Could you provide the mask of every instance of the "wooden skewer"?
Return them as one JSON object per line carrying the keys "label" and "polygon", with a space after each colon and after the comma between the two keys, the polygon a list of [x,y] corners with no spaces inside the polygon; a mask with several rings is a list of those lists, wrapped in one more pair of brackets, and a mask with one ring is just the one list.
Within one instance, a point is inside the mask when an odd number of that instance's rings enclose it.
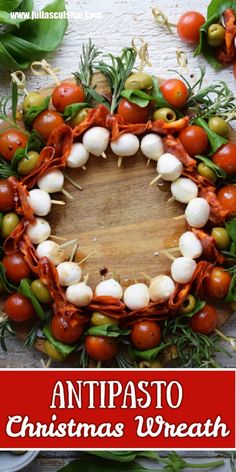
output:
{"label": "wooden skewer", "polygon": [[150,158],[148,158],[146,166],[149,166],[150,162]]}
{"label": "wooden skewer", "polygon": [[176,259],[174,256],[167,251],[162,251],[163,255],[164,255],[169,259],[173,261],[177,260]]}
{"label": "wooden skewer", "polygon": [[167,252],[165,251],[170,252],[175,252],[180,251],[179,247],[177,245],[176,247],[172,247],[164,250],[160,252]]}
{"label": "wooden skewer", "polygon": [[72,250],[69,260],[69,262],[72,262],[75,256],[78,246],[78,243],[77,240],[72,249]]}
{"label": "wooden skewer", "polygon": [[66,238],[58,236],[51,234],[50,237],[51,238],[61,241],[66,241]]}
{"label": "wooden skewer", "polygon": [[186,219],[185,214],[184,214],[174,217],[174,220],[178,220],[185,219],[185,217]]}
{"label": "wooden skewer", "polygon": [[82,168],[85,172],[86,170],[86,166],[84,165],[83,164]]}
{"label": "wooden skewer", "polygon": [[64,195],[68,198],[72,200],[75,198],[68,192],[68,191],[63,188],[62,190],[61,190]]}
{"label": "wooden skewer", "polygon": [[107,157],[106,153],[104,152],[102,152],[101,155],[105,160]]}
{"label": "wooden skewer", "polygon": [[151,181],[149,185],[151,186],[161,179],[162,177],[162,175],[160,174],[158,175]]}
{"label": "wooden skewer", "polygon": [[66,203],[66,202],[58,200],[51,200],[51,203],[54,204],[61,205],[65,205]]}
{"label": "wooden skewer", "polygon": [[68,180],[68,182],[70,182],[73,186],[79,190],[82,190],[82,187],[77,183],[64,171],[63,173],[66,180]]}
{"label": "wooden skewer", "polygon": [[97,252],[97,250],[92,251],[88,256],[87,256],[80,261],[79,264],[80,265],[93,255],[93,254]]}
{"label": "wooden skewer", "polygon": [[140,276],[141,275],[147,280],[149,281],[153,278],[147,274],[143,272],[140,272]]}
{"label": "wooden skewer", "polygon": [[123,160],[123,157],[119,157],[118,160],[118,165],[117,163],[118,167],[119,168],[120,168],[122,164]]}
{"label": "wooden skewer", "polygon": [[171,196],[173,197],[170,197],[167,201],[167,203],[171,203],[171,202],[175,201],[175,197]]}
{"label": "wooden skewer", "polygon": [[72,245],[73,244],[77,243],[78,240],[77,239],[73,239],[73,240],[66,241],[66,242],[61,244],[60,247],[62,248],[66,248]]}

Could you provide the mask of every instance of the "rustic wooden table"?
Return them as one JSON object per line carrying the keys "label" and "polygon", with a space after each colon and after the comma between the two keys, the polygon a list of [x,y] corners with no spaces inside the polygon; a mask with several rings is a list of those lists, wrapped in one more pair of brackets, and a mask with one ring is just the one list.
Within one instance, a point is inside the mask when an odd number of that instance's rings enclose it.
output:
{"label": "rustic wooden table", "polygon": [[[171,22],[175,23],[179,15],[186,10],[200,10],[205,14],[208,1],[202,0],[200,8],[198,0],[178,1],[180,0],[166,0],[162,2],[155,0],[113,0],[67,0],[68,10],[81,12],[84,16],[79,20],[71,20],[64,40],[55,55],[46,57],[52,66],[60,68],[59,77],[64,78],[69,76],[76,71],[82,44],[91,37],[96,46],[105,52],[119,53],[122,47],[130,45],[132,38],[143,37],[149,44],[149,52],[152,65],[151,70],[157,75],[169,78],[173,73],[169,69],[179,69],[176,58],[176,50],[184,50],[188,55],[188,65],[185,72],[192,75],[196,78],[199,73],[199,65],[206,65],[206,73],[205,82],[210,83],[215,80],[225,80],[235,91],[235,82],[231,69],[216,73],[200,58],[193,58],[191,48],[185,47],[175,35],[170,35],[161,27],[157,26],[152,16],[151,8],[158,7],[165,11]],[[36,368],[40,367],[41,354],[33,350],[28,351],[23,347],[23,343],[16,338],[8,340],[8,353],[0,353],[0,368],[29,367]],[[75,457],[76,453],[64,453],[42,452],[31,466],[25,468],[25,472],[54,472],[67,463],[70,459]],[[35,89],[48,86],[51,78],[39,78],[27,73],[27,89]],[[233,316],[222,330],[230,336],[236,335],[234,319]],[[0,76],[0,87],[3,94],[7,91],[9,79],[6,73]],[[222,359],[223,367],[235,367],[235,354],[231,357]],[[191,453],[190,456],[212,457],[214,453],[203,452],[199,454]],[[229,463],[227,459],[225,465],[218,472],[229,471]],[[47,2],[38,0],[38,6],[42,6]],[[87,19],[89,13],[90,19]]]}

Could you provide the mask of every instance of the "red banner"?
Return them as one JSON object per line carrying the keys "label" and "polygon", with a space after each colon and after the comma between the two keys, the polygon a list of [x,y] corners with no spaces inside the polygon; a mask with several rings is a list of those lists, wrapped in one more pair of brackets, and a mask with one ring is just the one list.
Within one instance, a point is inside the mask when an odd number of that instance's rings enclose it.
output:
{"label": "red banner", "polygon": [[43,369],[39,370],[0,370],[1,393],[0,424],[0,441],[1,449],[110,449],[212,449],[232,449],[236,448],[235,431],[235,370],[188,370],[116,369],[112,370],[94,369],[67,370],[59,369]]}

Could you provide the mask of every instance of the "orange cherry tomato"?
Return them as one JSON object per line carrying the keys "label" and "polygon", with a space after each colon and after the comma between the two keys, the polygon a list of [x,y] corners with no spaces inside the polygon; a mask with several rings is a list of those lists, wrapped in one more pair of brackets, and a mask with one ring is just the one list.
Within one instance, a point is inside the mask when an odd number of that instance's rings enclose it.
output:
{"label": "orange cherry tomato", "polygon": [[212,159],[213,162],[224,170],[229,175],[236,173],[236,144],[232,142],[228,142],[222,146],[213,154]]}
{"label": "orange cherry tomato", "polygon": [[60,315],[55,314],[52,318],[50,326],[52,334],[56,340],[66,344],[73,344],[77,342],[81,337],[84,331],[84,326],[76,315],[67,320],[66,320]]}
{"label": "orange cherry tomato", "polygon": [[223,269],[225,268],[219,267],[214,267],[205,282],[205,291],[208,296],[218,299],[222,299],[226,297],[228,293],[229,288],[232,278],[230,274]]}
{"label": "orange cherry tomato", "polygon": [[123,99],[120,100],[118,107],[118,114],[128,123],[145,123],[148,121],[149,113],[149,108],[147,107],[141,107],[136,104],[132,103],[127,100],[123,98]]}
{"label": "orange cherry tomato", "polygon": [[27,136],[22,132],[14,128],[12,128],[7,130],[0,134],[0,153],[6,160],[11,161],[17,149],[25,148],[28,140]]}
{"label": "orange cherry tomato", "polygon": [[207,149],[208,145],[208,138],[206,132],[199,126],[194,125],[190,125],[182,130],[179,135],[179,138],[186,151],[187,151],[190,156],[194,156],[198,154],[204,154]]}
{"label": "orange cherry tomato", "polygon": [[200,13],[196,11],[189,11],[180,16],[180,17],[177,24],[177,31],[179,36],[185,43],[190,44],[195,44],[199,42],[200,36],[200,29],[205,22],[206,21],[203,15]]}
{"label": "orange cherry tomato", "polygon": [[174,107],[175,108],[182,108],[188,98],[188,91],[187,87],[184,82],[178,79],[167,79],[160,87],[160,89],[164,97],[170,105]]}
{"label": "orange cherry tomato", "polygon": [[85,347],[86,351],[90,358],[98,362],[104,362],[109,360],[115,357],[117,353],[118,349],[118,343],[114,342],[111,338],[104,336],[96,336],[88,335],[90,336],[86,336],[85,343]]}
{"label": "orange cherry tomato", "polygon": [[52,101],[53,105],[57,111],[63,113],[66,106],[76,103],[84,102],[85,98],[85,95],[83,89],[79,86],[74,83],[64,82],[63,82],[55,88],[52,94]]}
{"label": "orange cherry tomato", "polygon": [[216,328],[218,321],[217,311],[216,310],[213,306],[209,305],[205,305],[200,311],[194,314],[190,320],[189,325],[191,329],[195,332],[203,334],[209,334]]}
{"label": "orange cherry tomato", "polygon": [[15,200],[14,202],[15,194],[13,188],[10,182],[6,179],[0,179],[0,211],[6,212],[7,211],[13,210],[15,207]]}
{"label": "orange cherry tomato", "polygon": [[52,131],[64,123],[63,119],[61,115],[55,111],[51,110],[46,110],[44,111],[43,111],[37,116],[33,122],[33,129],[36,131],[47,141]]}
{"label": "orange cherry tomato", "polygon": [[136,323],[132,326],[130,335],[132,344],[139,350],[144,350],[154,348],[160,344],[161,336],[161,331],[159,326],[157,323],[150,321],[141,321]]}
{"label": "orange cherry tomato", "polygon": [[223,187],[218,191],[217,196],[218,199],[221,204],[225,209],[229,211],[229,216],[235,216],[236,214],[236,185],[230,184],[232,185],[227,185]]}
{"label": "orange cherry tomato", "polygon": [[19,284],[22,279],[28,277],[30,273],[30,268],[26,261],[25,260],[23,255],[19,252],[9,254],[5,254],[2,260],[3,265],[4,265],[6,272],[6,276],[12,283]]}
{"label": "orange cherry tomato", "polygon": [[33,306],[30,300],[22,295],[18,293],[14,293],[7,298],[4,305],[5,311],[7,315],[12,321],[19,322],[26,322],[34,318],[36,314]]}

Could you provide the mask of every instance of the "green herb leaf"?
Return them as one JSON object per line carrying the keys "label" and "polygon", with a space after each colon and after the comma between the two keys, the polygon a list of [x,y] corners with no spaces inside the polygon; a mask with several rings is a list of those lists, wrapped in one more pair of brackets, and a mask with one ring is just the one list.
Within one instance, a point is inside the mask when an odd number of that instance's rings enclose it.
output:
{"label": "green herb leaf", "polygon": [[158,347],[146,350],[141,351],[136,349],[131,349],[130,351],[131,355],[135,358],[139,358],[147,361],[151,361],[155,359],[162,350],[170,346],[171,344],[170,342],[164,343],[166,342],[162,342]]}
{"label": "green herb leaf", "polygon": [[50,100],[50,96],[47,96],[41,105],[35,106],[30,107],[24,114],[24,124],[28,127],[30,127],[33,121],[40,113],[48,108]]}
{"label": "green herb leaf", "polygon": [[153,451],[89,451],[85,454],[90,454],[96,456],[101,457],[105,459],[111,460],[119,462],[130,462],[134,460],[139,457],[148,458],[146,459],[156,460],[157,458],[157,453]]}
{"label": "green herb leaf", "polygon": [[231,9],[235,10],[235,0],[212,0],[209,5],[208,7],[207,14],[207,18],[209,18],[216,14],[218,15],[218,19],[220,17],[227,8],[233,8]]}
{"label": "green herb leaf", "polygon": [[6,161],[2,159],[2,161],[0,158],[0,178],[6,179],[7,178],[11,176],[13,176],[18,177],[17,171],[16,173],[12,168],[10,164]]}
{"label": "green herb leaf", "polygon": [[134,103],[139,106],[142,107],[146,107],[153,98],[152,96],[144,92],[144,91],[132,89],[128,89],[130,90],[123,90],[120,95],[132,103]]}
{"label": "green herb leaf", "polygon": [[55,348],[59,353],[66,357],[68,357],[71,353],[77,349],[78,345],[79,344],[68,345],[60,342],[55,339],[52,334],[49,328],[50,327],[45,327],[44,326],[43,333],[48,340]]}
{"label": "green herb leaf", "polygon": [[216,173],[217,177],[222,179],[226,179],[227,175],[225,171],[221,168],[215,164],[208,158],[200,155],[196,155],[195,158],[203,162]]}
{"label": "green herb leaf", "polygon": [[157,78],[153,76],[152,77],[153,81],[153,85],[151,93],[154,101],[156,102],[156,105],[158,108],[163,107],[170,107],[169,103],[166,101],[161,91],[160,92],[159,82]]}
{"label": "green herb leaf", "polygon": [[64,112],[64,119],[67,120],[71,119],[72,118],[84,108],[90,108],[91,106],[90,104],[85,102],[80,102],[82,103],[76,103],[66,106]]}
{"label": "green herb leaf", "polygon": [[36,340],[38,331],[41,327],[41,322],[37,321],[37,322],[33,327],[28,334],[26,339],[24,343],[24,346],[30,349],[32,348]]}
{"label": "green herb leaf", "polygon": [[10,282],[8,280],[6,276],[6,272],[5,267],[1,261],[0,263],[0,279],[2,283],[5,290],[10,293],[17,291],[17,286],[16,286]]}
{"label": "green herb leaf", "polygon": [[34,294],[31,289],[30,283],[29,283],[28,279],[22,279],[19,286],[18,291],[20,293],[24,296],[30,300],[37,314],[41,320],[45,320],[46,318],[44,310],[38,300]]}
{"label": "green herb leaf", "polygon": [[208,137],[208,139],[210,143],[212,151],[212,155],[213,154],[218,150],[218,148],[227,143],[228,143],[228,140],[220,136],[216,133],[210,129],[206,122],[203,118],[198,118],[193,122],[197,125],[203,128],[205,131]]}
{"label": "green herb leaf", "polygon": [[225,299],[225,300],[227,303],[234,302],[236,301],[236,272],[232,277],[232,279],[229,288],[228,293]]}
{"label": "green herb leaf", "polygon": [[236,242],[236,219],[230,219],[232,220],[228,220],[225,224],[225,227],[229,235],[232,240],[232,241]]}
{"label": "green herb leaf", "polygon": [[30,135],[27,143],[26,154],[30,151],[32,150],[38,152],[40,152],[46,144],[44,139],[43,139],[39,133],[34,130],[30,133]]}
{"label": "green herb leaf", "polygon": [[120,462],[112,462],[112,470],[110,461],[108,461],[96,458],[94,461],[90,458],[89,460],[85,458],[85,459],[74,460],[69,464],[59,470],[58,472],[76,472],[80,471],[87,472],[142,472],[153,472],[153,469],[145,468],[138,464],[134,462],[130,462],[128,466],[128,471],[127,468],[127,464]]}
{"label": "green herb leaf", "polygon": [[85,334],[88,335],[99,336],[103,336],[114,337],[116,338],[120,336],[126,336],[130,334],[130,330],[129,329],[123,330],[120,329],[118,325],[114,324],[105,324],[107,325],[96,326],[90,327]]}
{"label": "green herb leaf", "polygon": [[26,155],[26,149],[24,148],[20,148],[16,150],[10,164],[11,168],[13,171],[17,171],[17,168],[19,163]]}

